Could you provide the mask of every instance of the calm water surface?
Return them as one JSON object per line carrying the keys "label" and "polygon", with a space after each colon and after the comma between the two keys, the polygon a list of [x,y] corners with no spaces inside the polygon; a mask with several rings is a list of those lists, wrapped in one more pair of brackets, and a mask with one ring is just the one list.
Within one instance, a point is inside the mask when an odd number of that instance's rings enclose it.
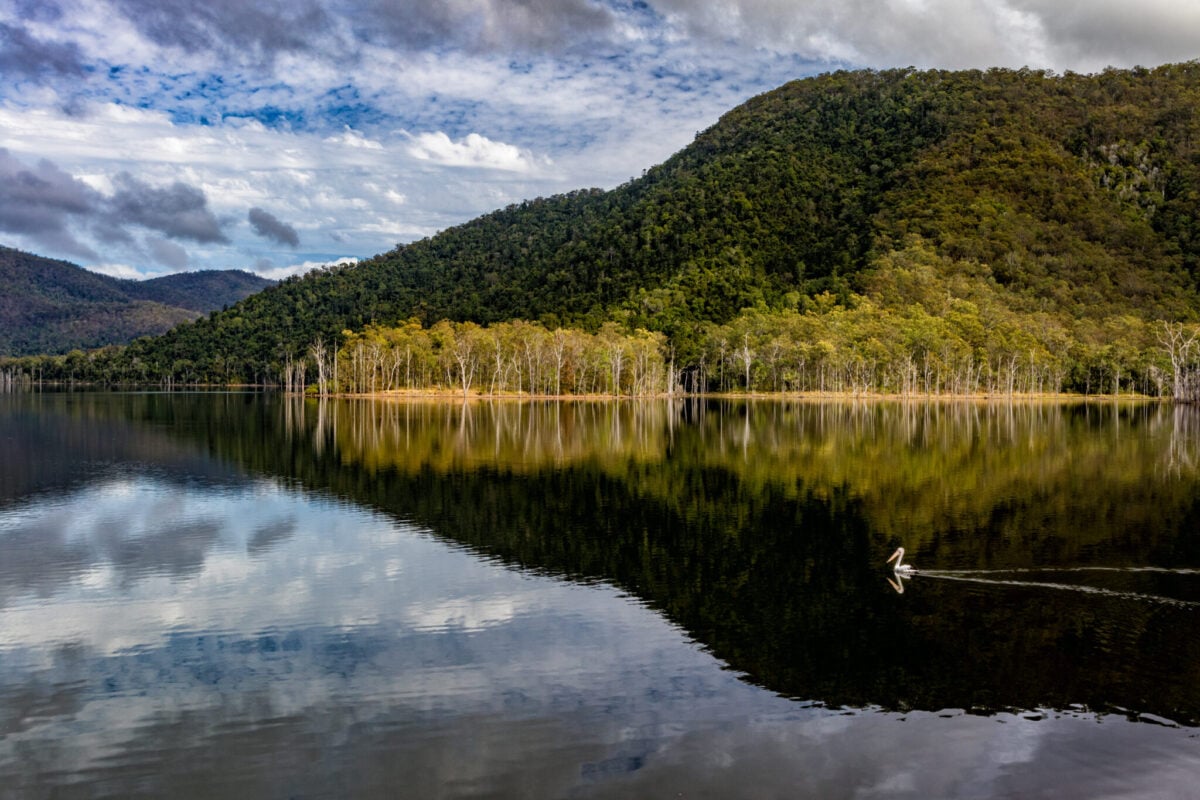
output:
{"label": "calm water surface", "polygon": [[[1200,413],[1155,406],[715,403],[442,404],[308,401],[250,395],[0,394],[0,796],[27,797],[963,797],[1195,798],[1200,764]],[[920,572],[899,583],[883,561],[901,543]]]}

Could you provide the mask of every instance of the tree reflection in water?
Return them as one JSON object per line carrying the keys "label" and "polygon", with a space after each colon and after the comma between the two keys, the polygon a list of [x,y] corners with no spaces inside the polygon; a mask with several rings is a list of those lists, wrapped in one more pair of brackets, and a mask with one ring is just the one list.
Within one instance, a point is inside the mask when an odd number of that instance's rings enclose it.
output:
{"label": "tree reflection in water", "polygon": [[[428,528],[445,540],[536,573],[611,583],[645,600],[752,682],[782,694],[834,706],[991,711],[1005,709],[1074,708],[1154,714],[1188,725],[1200,724],[1200,580],[1186,571],[1200,565],[1200,505],[1195,455],[1196,410],[1132,404],[845,403],[676,401],[455,403],[398,401],[151,397],[96,402],[83,413],[155,421],[185,417],[189,424],[170,428],[246,469],[299,482]],[[1098,591],[1067,591],[1026,581],[912,580],[901,598],[887,582],[886,553],[902,542],[922,567],[944,571],[1109,568],[1056,575],[1053,582]]]}

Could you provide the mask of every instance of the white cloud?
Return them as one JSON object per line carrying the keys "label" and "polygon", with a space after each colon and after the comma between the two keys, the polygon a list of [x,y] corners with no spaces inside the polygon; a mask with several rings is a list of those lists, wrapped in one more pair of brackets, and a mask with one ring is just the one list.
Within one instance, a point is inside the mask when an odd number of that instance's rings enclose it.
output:
{"label": "white cloud", "polygon": [[460,629],[466,632],[474,632],[510,622],[521,613],[520,600],[514,597],[501,595],[482,597],[462,597],[432,602],[417,602],[410,605],[406,611],[405,618],[407,623],[418,630],[437,631]]}
{"label": "white cloud", "polygon": [[89,269],[95,272],[117,278],[122,279],[140,280],[148,278],[155,277],[157,273],[149,271],[142,271],[128,264],[114,263],[93,263],[88,265]]}
{"label": "white cloud", "polygon": [[432,161],[446,166],[465,167],[474,167],[522,172],[530,171],[532,167],[530,160],[520,149],[512,145],[493,141],[477,133],[472,133],[455,142],[444,131],[414,135],[408,150],[409,154],[422,161]]}
{"label": "white cloud", "polygon": [[324,141],[330,144],[343,146],[347,147],[381,151],[384,149],[382,143],[366,138],[361,132],[354,130],[348,126],[345,126],[343,133],[335,136],[327,137]]}

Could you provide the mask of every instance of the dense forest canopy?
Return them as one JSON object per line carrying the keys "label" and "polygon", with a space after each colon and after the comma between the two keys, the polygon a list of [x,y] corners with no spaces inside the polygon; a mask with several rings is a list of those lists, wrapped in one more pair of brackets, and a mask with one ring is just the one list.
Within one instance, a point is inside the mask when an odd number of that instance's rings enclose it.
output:
{"label": "dense forest canopy", "polygon": [[1157,68],[1059,75],[1034,70],[840,72],[793,82],[735,108],[671,159],[612,191],[586,190],[515,205],[351,266],[328,267],[288,281],[158,338],[141,340],[104,364],[118,379],[279,382],[302,359],[315,372],[314,343],[337,349],[368,326],[399,327],[412,318],[427,328],[442,320],[485,325],[525,319],[595,333],[606,323],[664,335],[664,356],[697,388],[846,388],[894,391],[1170,389],[1167,340],[1176,331],[1187,341],[1200,307],[1200,61]]}

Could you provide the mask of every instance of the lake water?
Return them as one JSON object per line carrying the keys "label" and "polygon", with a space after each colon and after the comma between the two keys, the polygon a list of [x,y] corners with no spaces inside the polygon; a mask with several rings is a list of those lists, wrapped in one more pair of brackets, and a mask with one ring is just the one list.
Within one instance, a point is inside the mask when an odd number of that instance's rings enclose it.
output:
{"label": "lake water", "polygon": [[[1196,798],[1200,768],[1200,412],[1154,405],[716,402],[451,404],[306,400],[246,394],[7,394],[0,405],[0,797],[241,797]],[[884,562],[898,544],[920,571],[900,582]]]}

